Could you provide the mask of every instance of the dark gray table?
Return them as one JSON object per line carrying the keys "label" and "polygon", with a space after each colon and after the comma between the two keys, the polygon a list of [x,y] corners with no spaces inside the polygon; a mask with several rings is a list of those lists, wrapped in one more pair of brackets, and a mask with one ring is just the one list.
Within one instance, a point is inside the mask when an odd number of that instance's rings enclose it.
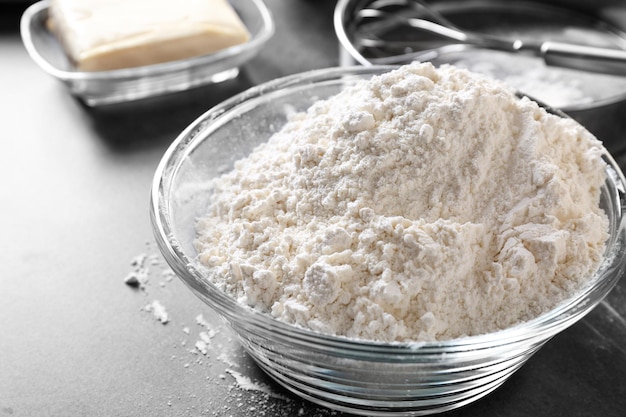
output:
{"label": "dark gray table", "polygon": [[[177,279],[171,276],[154,243],[148,217],[148,199],[153,173],[165,149],[181,130],[212,105],[248,87],[284,75],[338,64],[338,49],[332,25],[333,1],[267,0],[277,22],[277,34],[260,56],[245,66],[237,80],[161,99],[97,110],[86,108],[28,58],[19,37],[18,24],[23,4],[0,3],[0,325],[0,416],[319,416],[340,414],[302,401],[275,384],[259,370],[239,346],[232,332]],[[626,410],[626,282],[623,278],[607,300],[578,324],[552,340],[497,391],[450,416],[625,416]],[[128,287],[123,280],[131,273],[144,274],[149,280],[144,290]],[[156,299],[167,311],[170,321],[163,325],[148,308]]]}

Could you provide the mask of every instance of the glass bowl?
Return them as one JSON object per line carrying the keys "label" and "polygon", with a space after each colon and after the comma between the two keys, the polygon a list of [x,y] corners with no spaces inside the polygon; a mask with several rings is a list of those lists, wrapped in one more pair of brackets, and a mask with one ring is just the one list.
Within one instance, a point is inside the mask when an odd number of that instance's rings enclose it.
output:
{"label": "glass bowl", "polygon": [[424,415],[456,408],[477,400],[498,387],[550,338],[572,325],[595,307],[610,291],[622,275],[625,266],[623,253],[626,248],[624,214],[626,181],[610,154],[605,154],[607,179],[601,191],[601,204],[610,221],[610,234],[604,261],[585,287],[574,296],[544,315],[514,327],[493,333],[441,342],[409,343],[380,343],[325,335],[284,323],[240,304],[209,282],[207,271],[199,264],[193,244],[196,218],[205,212],[210,196],[206,186],[209,180],[231,169],[235,161],[245,156],[283,126],[289,114],[306,109],[315,101],[331,96],[357,81],[390,70],[390,67],[373,66],[317,70],[275,80],[248,90],[207,111],[181,133],[166,152],[156,171],[151,194],[151,218],[156,240],[165,258],[176,273],[202,301],[215,310],[230,324],[245,349],[264,371],[287,389],[308,400],[337,410],[366,415]]}
{"label": "glass bowl", "polygon": [[229,0],[250,33],[251,39],[246,43],[230,47],[211,54],[158,64],[125,69],[91,72],[79,72],[71,63],[57,39],[49,30],[46,24],[49,6],[49,0],[44,0],[30,6],[24,13],[21,20],[21,36],[26,49],[31,58],[46,72],[66,84],[70,92],[84,101],[87,105],[92,106],[130,101],[185,90],[203,85],[220,82],[236,77],[239,72],[239,67],[255,56],[274,33],[274,25],[272,16],[262,0]]}

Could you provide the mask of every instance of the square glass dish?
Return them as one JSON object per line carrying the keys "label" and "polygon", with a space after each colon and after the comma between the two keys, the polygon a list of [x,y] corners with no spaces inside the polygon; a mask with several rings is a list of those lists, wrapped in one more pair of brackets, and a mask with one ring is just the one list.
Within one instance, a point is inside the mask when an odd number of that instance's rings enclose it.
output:
{"label": "square glass dish", "polygon": [[230,0],[231,4],[250,33],[250,40],[246,43],[230,47],[211,54],[158,64],[131,68],[92,72],[79,72],[69,59],[56,37],[50,31],[46,23],[48,17],[49,1],[45,0],[32,5],[23,13],[21,21],[21,36],[26,49],[33,60],[46,72],[67,85],[71,94],[81,99],[89,106],[93,106],[130,101],[189,89],[203,85],[220,82],[236,77],[240,66],[255,56],[274,33],[274,25],[272,16],[262,0]]}

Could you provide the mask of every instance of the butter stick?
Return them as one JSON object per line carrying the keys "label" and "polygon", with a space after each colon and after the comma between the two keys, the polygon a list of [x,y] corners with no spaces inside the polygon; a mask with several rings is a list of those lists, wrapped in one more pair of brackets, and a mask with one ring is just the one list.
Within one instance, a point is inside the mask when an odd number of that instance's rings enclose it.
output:
{"label": "butter stick", "polygon": [[71,60],[80,71],[99,71],[134,67],[166,62],[212,53],[248,41],[250,36],[242,21],[227,0],[51,0],[49,11],[49,26],[60,41]]}

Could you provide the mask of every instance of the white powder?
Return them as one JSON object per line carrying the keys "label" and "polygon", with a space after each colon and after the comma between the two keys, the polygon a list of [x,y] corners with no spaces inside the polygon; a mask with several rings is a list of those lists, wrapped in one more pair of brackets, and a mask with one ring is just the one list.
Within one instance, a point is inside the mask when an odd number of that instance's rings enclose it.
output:
{"label": "white powder", "polygon": [[582,71],[546,65],[542,58],[520,54],[513,54],[499,51],[475,50],[459,56],[442,57],[441,59],[452,63],[456,66],[480,73],[502,81],[525,94],[556,108],[568,109],[585,108],[604,102],[617,100],[626,93],[626,77]]}
{"label": "white powder", "polygon": [[144,311],[152,312],[156,319],[164,325],[169,322],[169,315],[167,311],[163,305],[158,300],[154,300],[149,304],[144,307]]}
{"label": "white powder", "polygon": [[599,205],[599,189],[605,178],[601,144],[575,122],[550,115],[527,98],[520,100],[499,83],[455,67],[412,64],[353,86],[293,117],[281,130],[213,184],[214,195],[206,216],[198,220],[196,245],[200,261],[211,268],[214,283],[239,301],[283,321],[329,334],[383,341],[420,341],[443,340],[494,331],[537,316],[569,296],[587,279],[601,260],[607,235],[607,220]]}

